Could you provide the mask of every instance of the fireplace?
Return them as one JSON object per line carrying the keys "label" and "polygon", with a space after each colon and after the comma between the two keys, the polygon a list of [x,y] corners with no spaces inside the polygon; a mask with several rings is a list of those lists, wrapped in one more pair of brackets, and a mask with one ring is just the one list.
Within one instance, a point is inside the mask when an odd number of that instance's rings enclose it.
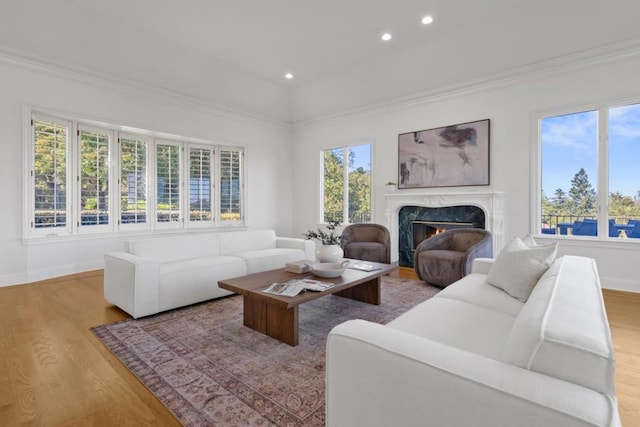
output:
{"label": "fireplace", "polygon": [[481,208],[471,205],[456,205],[458,206],[441,207],[403,206],[399,212],[399,266],[412,267],[415,249],[420,242],[431,235],[448,229],[459,228],[485,228],[485,214]]}
{"label": "fireplace", "polygon": [[[441,228],[454,228],[453,223],[466,227],[470,227],[486,229],[492,233],[494,253],[498,253],[501,248],[504,230],[503,211],[504,196],[502,192],[480,190],[463,192],[453,188],[446,193],[432,190],[420,191],[404,190],[386,194],[385,198],[387,203],[386,216],[391,239],[391,260],[405,267],[413,267],[413,256],[416,245],[422,240],[422,225],[416,225],[418,235],[414,236],[414,224],[424,223],[430,227]],[[424,233],[425,237],[429,230],[425,227]]]}
{"label": "fireplace", "polygon": [[414,252],[417,247],[424,239],[429,238],[435,235],[448,230],[462,228],[472,228],[475,224],[468,222],[458,222],[436,221],[413,220],[412,223],[412,234],[413,248]]}

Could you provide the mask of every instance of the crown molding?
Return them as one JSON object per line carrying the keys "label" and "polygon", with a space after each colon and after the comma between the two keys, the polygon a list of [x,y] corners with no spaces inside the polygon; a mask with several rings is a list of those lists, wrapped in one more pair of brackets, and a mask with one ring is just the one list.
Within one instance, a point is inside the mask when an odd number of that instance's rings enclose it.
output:
{"label": "crown molding", "polygon": [[601,65],[640,56],[640,38],[631,38],[623,41],[552,58],[509,69],[483,77],[452,84],[406,96],[394,98],[374,104],[350,109],[337,113],[315,118],[297,121],[293,121],[294,127],[314,128],[329,125],[382,113],[410,108],[434,102],[497,88],[507,87],[574,70],[580,69],[588,66]]}
{"label": "crown molding", "polygon": [[47,73],[54,76],[115,90],[129,94],[133,92],[146,97],[153,96],[164,102],[168,102],[178,106],[202,111],[223,118],[254,124],[279,128],[290,128],[291,124],[289,121],[275,119],[257,114],[242,111],[210,102],[200,98],[177,91],[118,77],[92,69],[68,64],[48,58],[41,57],[31,52],[13,47],[0,46],[0,62],[18,66],[33,70]]}

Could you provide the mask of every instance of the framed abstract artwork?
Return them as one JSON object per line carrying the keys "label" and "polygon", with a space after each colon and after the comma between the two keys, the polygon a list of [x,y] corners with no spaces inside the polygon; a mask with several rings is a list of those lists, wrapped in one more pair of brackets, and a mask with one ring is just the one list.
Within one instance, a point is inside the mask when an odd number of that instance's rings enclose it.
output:
{"label": "framed abstract artwork", "polygon": [[489,185],[489,153],[490,119],[476,121],[431,129],[398,134],[399,179],[398,184],[399,189],[434,187]]}

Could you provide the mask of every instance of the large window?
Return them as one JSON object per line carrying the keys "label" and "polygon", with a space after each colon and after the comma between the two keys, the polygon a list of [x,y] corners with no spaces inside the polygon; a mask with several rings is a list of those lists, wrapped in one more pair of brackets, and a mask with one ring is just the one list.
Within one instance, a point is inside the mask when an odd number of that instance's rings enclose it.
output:
{"label": "large window", "polygon": [[603,106],[586,111],[545,117],[540,120],[541,178],[541,214],[540,233],[607,239],[640,239],[640,208],[640,170],[635,163],[640,156],[640,103],[622,106]]}
{"label": "large window", "polygon": [[234,147],[221,147],[211,144],[157,138],[149,131],[134,131],[120,132],[120,126],[81,122],[70,119],[33,113],[31,121],[31,136],[28,141],[28,179],[24,186],[29,195],[24,207],[30,212],[25,226],[24,237],[72,235],[82,233],[102,233],[136,229],[175,228],[197,226],[242,225],[244,220],[244,170],[243,149]]}
{"label": "large window", "polygon": [[322,175],[323,179],[322,218],[323,222],[336,221],[343,223],[367,223],[371,221],[371,143],[359,145],[347,146],[323,150],[322,155]]}

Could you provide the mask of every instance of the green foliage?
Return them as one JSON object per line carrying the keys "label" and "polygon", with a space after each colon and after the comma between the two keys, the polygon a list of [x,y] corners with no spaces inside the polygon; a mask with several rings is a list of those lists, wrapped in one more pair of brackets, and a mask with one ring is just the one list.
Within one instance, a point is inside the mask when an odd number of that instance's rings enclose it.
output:
{"label": "green foliage", "polygon": [[[324,151],[324,209],[325,215],[324,220],[328,222],[334,220],[343,221],[342,214],[344,210],[344,157],[342,148]],[[359,167],[349,172],[348,177],[348,205],[349,222],[355,222],[354,218],[368,218],[370,214],[371,200],[371,172],[361,167]],[[349,167],[352,167],[355,161],[355,153],[350,150],[348,161]]]}
{"label": "green foliage", "polygon": [[640,209],[638,205],[634,199],[630,196],[625,196],[618,192],[614,192],[609,194],[609,211],[611,216],[638,216],[640,213]]}
{"label": "green foliage", "polygon": [[307,239],[315,239],[320,241],[324,245],[336,245],[340,243],[341,237],[336,230],[340,223],[339,221],[329,221],[329,223],[326,227],[328,231],[328,233],[319,228],[317,230],[310,230],[302,235]]}
{"label": "green foliage", "polygon": [[[547,218],[551,218],[548,225],[555,226],[556,218],[558,217],[570,220],[593,217],[597,217],[597,198],[595,190],[589,181],[588,175],[582,167],[573,177],[568,195],[560,188],[556,189],[553,197],[549,198],[543,193],[541,199],[543,221]],[[627,196],[617,192],[609,193],[609,213],[610,217],[640,218],[640,190],[635,198],[631,196]]]}
{"label": "green foliage", "polygon": [[335,213],[343,213],[344,186],[343,163],[343,156],[341,148],[333,150],[328,150],[324,151],[324,203],[325,221],[333,220],[335,218],[330,218],[328,214]]}
{"label": "green foliage", "polygon": [[371,177],[369,171],[365,171],[361,166],[355,170],[349,173],[349,213],[350,221],[358,213],[370,212],[371,203]]}
{"label": "green foliage", "polygon": [[596,216],[597,202],[596,193],[590,182],[587,174],[583,167],[581,168],[571,181],[571,187],[569,191],[570,200],[569,201],[569,208],[573,215]]}

